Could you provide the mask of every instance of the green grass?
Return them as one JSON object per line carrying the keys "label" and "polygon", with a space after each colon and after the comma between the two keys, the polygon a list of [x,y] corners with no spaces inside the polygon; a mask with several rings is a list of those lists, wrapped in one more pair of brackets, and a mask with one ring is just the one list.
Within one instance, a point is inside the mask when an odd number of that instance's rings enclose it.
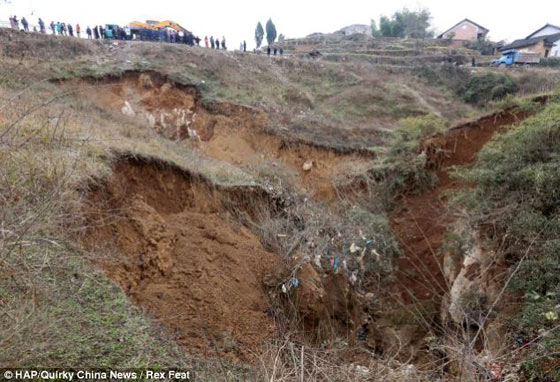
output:
{"label": "green grass", "polygon": [[549,381],[558,380],[560,376],[558,368],[547,369],[547,365],[558,365],[559,324],[560,284],[560,233],[560,160],[560,103],[553,103],[536,115],[509,131],[494,138],[479,154],[477,163],[473,168],[461,170],[458,175],[463,179],[477,184],[476,188],[463,192],[462,204],[470,209],[471,223],[483,232],[485,240],[498,250],[512,268],[521,261],[519,270],[514,274],[508,286],[510,291],[519,299],[518,313],[509,320],[514,338],[521,338],[525,341],[537,341],[529,349],[529,354],[522,364],[529,380]]}
{"label": "green grass", "polygon": [[[104,368],[127,367],[187,367],[191,365],[181,349],[176,346],[171,335],[156,328],[137,308],[133,307],[121,290],[110,282],[99,272],[83,261],[83,256],[62,244],[50,245],[35,243],[32,248],[16,251],[17,256],[5,260],[12,270],[22,269],[16,273],[17,278],[1,278],[0,297],[7,305],[3,313],[9,318],[2,326],[2,354],[0,364],[4,367],[98,367]],[[25,240],[41,240],[47,232],[40,236],[26,236]],[[12,320],[20,324],[14,326]]]}
{"label": "green grass", "polygon": [[427,168],[427,156],[421,145],[423,139],[432,134],[443,131],[445,124],[441,118],[431,115],[412,117],[404,119],[388,138],[387,148],[380,152],[370,173],[377,183],[378,192],[389,205],[394,198],[406,191],[421,192],[434,186],[437,181],[436,175]]}

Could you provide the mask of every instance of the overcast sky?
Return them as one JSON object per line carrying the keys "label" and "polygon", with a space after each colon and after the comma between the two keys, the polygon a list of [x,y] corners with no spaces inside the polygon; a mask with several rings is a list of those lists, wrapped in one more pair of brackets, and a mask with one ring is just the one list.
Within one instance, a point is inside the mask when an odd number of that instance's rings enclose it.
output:
{"label": "overcast sky", "polygon": [[258,20],[264,24],[269,17],[275,22],[279,34],[283,33],[287,38],[300,37],[316,32],[332,32],[351,24],[368,24],[373,17],[377,21],[380,15],[390,15],[395,11],[404,7],[412,9],[427,7],[433,16],[432,23],[436,31],[442,32],[466,17],[490,29],[490,38],[494,40],[512,40],[524,37],[547,23],[560,25],[560,0],[536,0],[530,1],[506,0],[468,0],[464,1],[444,0],[371,0],[367,1],[349,0],[338,1],[318,0],[278,0],[274,1],[232,0],[197,1],[179,0],[10,0],[7,5],[0,0],[0,20],[8,20],[8,15],[26,16],[30,22],[36,23],[38,17],[42,17],[49,24],[51,20],[75,24],[79,23],[83,26],[98,24],[117,24],[124,25],[131,21],[143,21],[147,19],[163,20],[168,19],[176,21],[202,38],[206,35],[226,37],[229,49],[237,47],[244,38],[251,49],[254,44],[254,30]]}

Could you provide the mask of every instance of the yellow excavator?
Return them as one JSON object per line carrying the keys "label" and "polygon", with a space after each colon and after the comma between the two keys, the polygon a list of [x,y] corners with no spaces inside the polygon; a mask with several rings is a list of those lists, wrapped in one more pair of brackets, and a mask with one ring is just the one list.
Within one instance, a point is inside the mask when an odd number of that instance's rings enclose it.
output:
{"label": "yellow excavator", "polygon": [[152,24],[136,21],[132,21],[134,22],[130,22],[129,25],[131,29],[145,29],[150,30],[157,31],[157,28]]}
{"label": "yellow excavator", "polygon": [[178,32],[183,32],[185,36],[192,36],[192,33],[187,30],[174,21],[169,20],[161,21],[148,20],[145,22],[134,21],[129,23],[130,30],[132,35],[141,40],[161,41],[162,38],[160,34],[164,29],[170,28]]}
{"label": "yellow excavator", "polygon": [[174,22],[170,20],[166,20],[166,21],[159,22],[153,25],[158,29],[158,30],[164,28],[171,28],[177,31],[178,32],[186,32],[187,30],[179,25],[179,24]]}
{"label": "yellow excavator", "polygon": [[175,22],[170,20],[169,20],[159,22],[157,21],[150,21],[144,22],[134,21],[129,23],[130,29],[145,29],[154,31],[158,31],[164,28],[171,28],[179,32],[187,32],[187,30]]}

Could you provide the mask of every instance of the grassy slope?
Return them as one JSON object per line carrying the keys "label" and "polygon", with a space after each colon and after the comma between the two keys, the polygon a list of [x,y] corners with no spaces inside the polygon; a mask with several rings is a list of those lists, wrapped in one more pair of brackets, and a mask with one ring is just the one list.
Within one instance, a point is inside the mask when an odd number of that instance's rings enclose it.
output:
{"label": "grassy slope", "polygon": [[[33,60],[33,73],[41,76],[67,78],[89,75],[96,76],[128,70],[140,70],[153,69],[169,75],[180,82],[198,85],[207,100],[219,100],[251,105],[265,109],[274,116],[274,130],[282,128],[293,136],[306,139],[326,145],[370,146],[379,143],[379,129],[392,128],[400,118],[437,111],[442,114],[451,124],[461,118],[473,116],[476,111],[451,95],[431,87],[429,83],[418,81],[410,69],[384,68],[357,62],[335,63],[287,58],[269,58],[181,46],[146,43],[121,44],[116,47],[103,43],[85,44],[81,42],[65,57],[50,61],[48,59],[58,47],[55,43],[45,44],[42,39],[34,43],[27,42],[23,51],[8,50],[11,55],[19,58],[18,54],[22,53]],[[48,57],[37,61],[35,57]]]}

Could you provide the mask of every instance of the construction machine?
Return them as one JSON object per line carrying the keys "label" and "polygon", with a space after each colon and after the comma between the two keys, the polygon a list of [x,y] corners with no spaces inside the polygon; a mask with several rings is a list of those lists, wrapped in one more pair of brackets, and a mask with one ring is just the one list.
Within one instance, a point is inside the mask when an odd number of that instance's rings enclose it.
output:
{"label": "construction machine", "polygon": [[167,29],[172,29],[178,32],[182,32],[187,35],[192,33],[182,27],[177,23],[170,20],[162,21],[161,22],[149,20],[145,22],[134,21],[129,23],[130,29],[131,34],[138,39],[143,40],[159,41],[157,40],[161,39],[160,33]]}

